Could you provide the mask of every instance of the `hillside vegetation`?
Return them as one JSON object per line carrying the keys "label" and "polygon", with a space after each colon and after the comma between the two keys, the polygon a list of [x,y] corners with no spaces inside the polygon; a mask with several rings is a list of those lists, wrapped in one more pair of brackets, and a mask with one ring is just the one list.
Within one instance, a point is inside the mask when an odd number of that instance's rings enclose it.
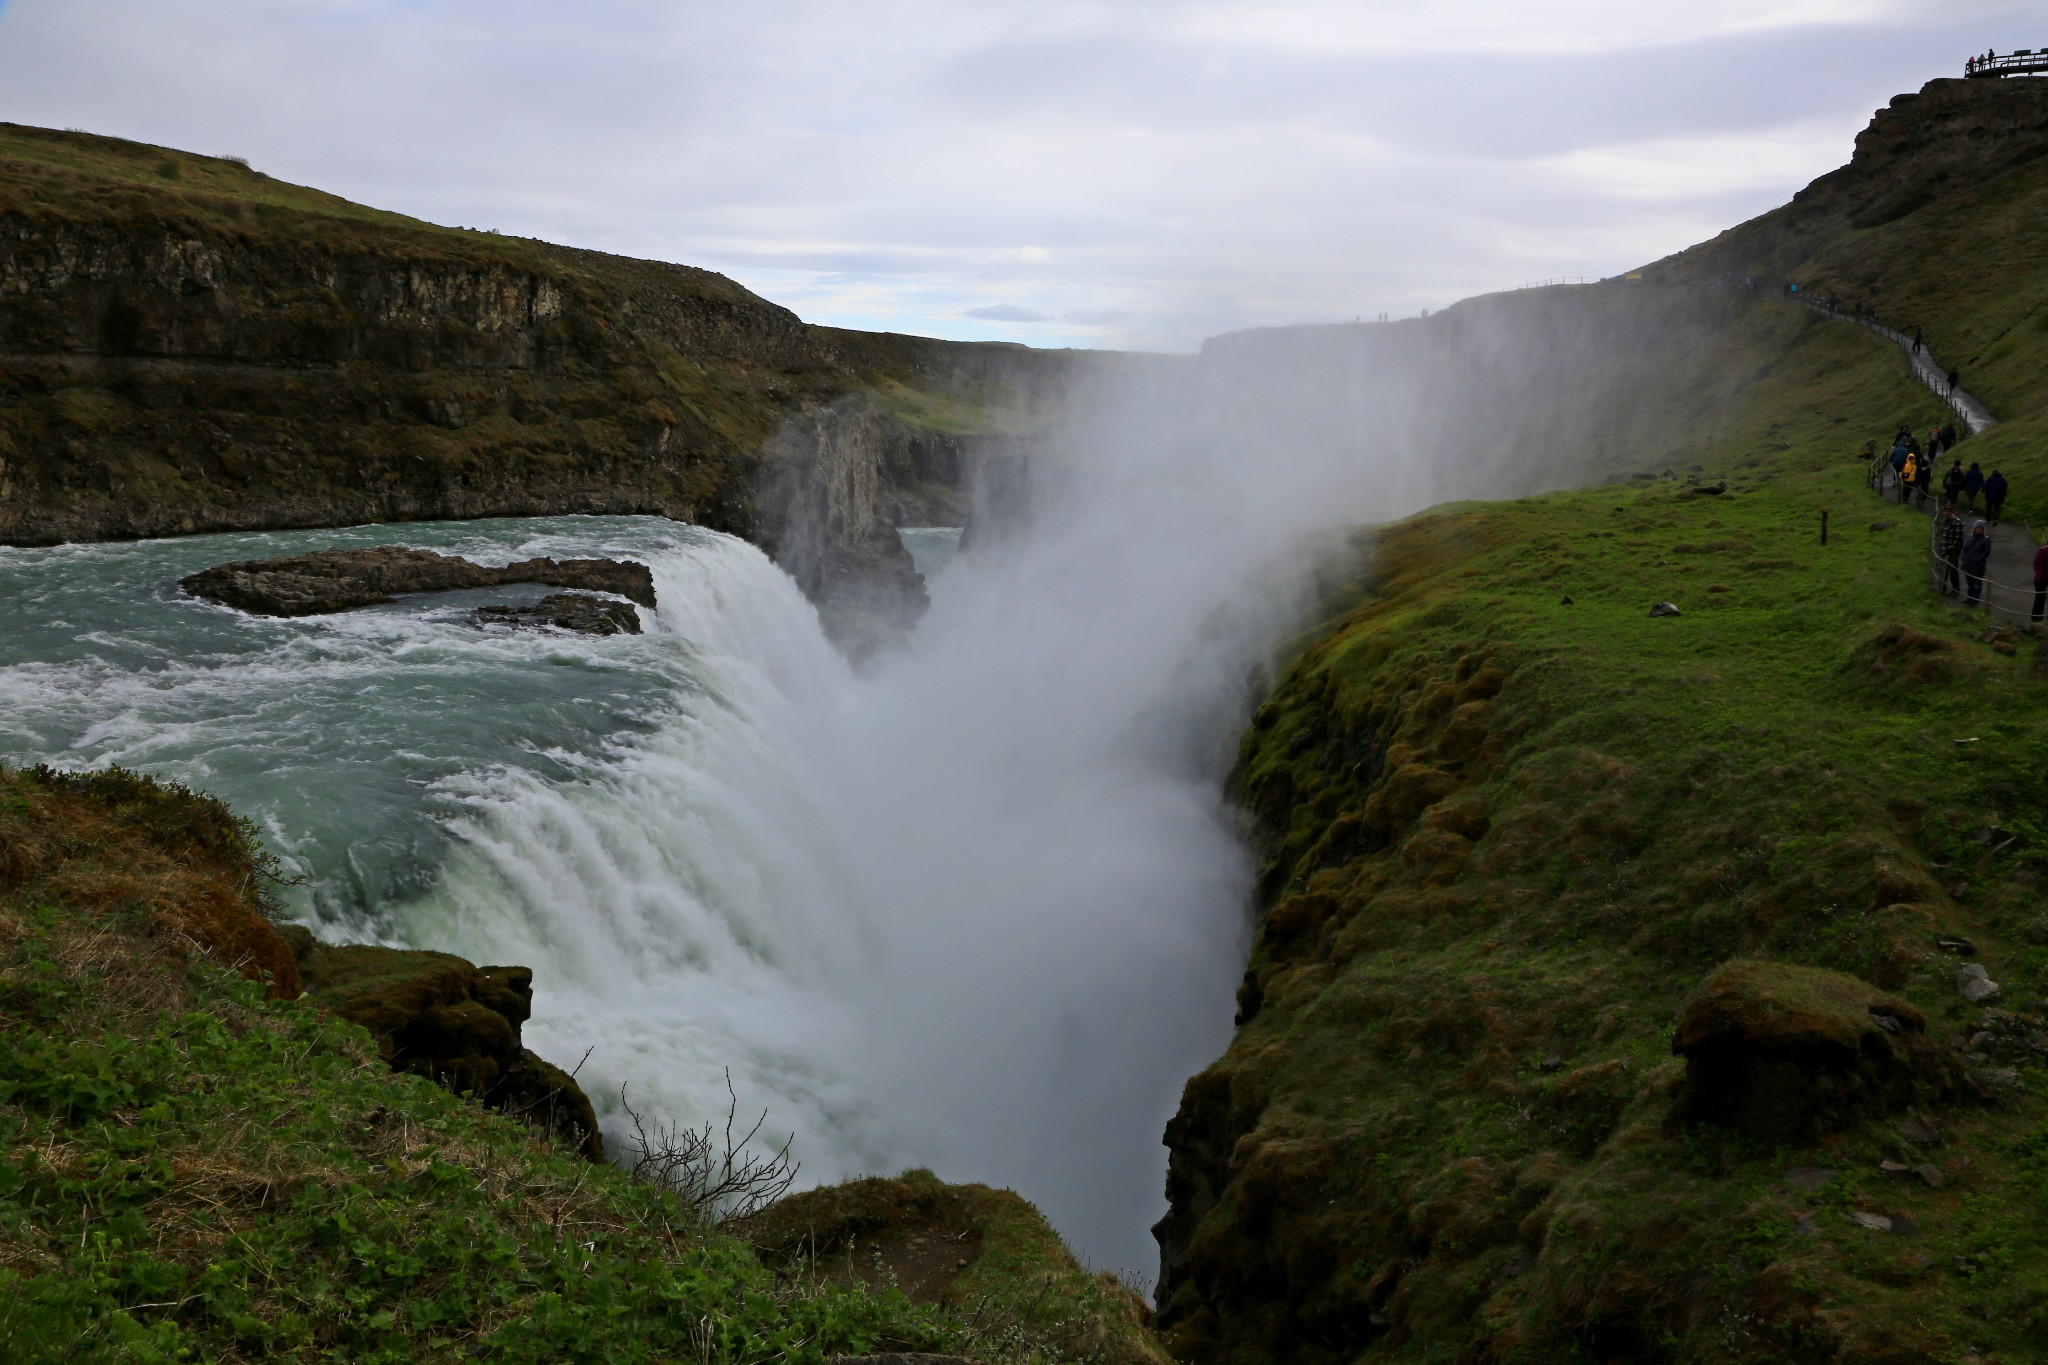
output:
{"label": "hillside vegetation", "polygon": [[[1643,376],[1609,460],[1659,477],[1434,511],[1354,538],[1354,556],[1245,737],[1235,780],[1261,837],[1260,921],[1232,1048],[1189,1085],[1173,1125],[1160,1313],[1169,1346],[1187,1361],[2034,1361],[2048,1332],[2048,921],[2040,881],[2048,869],[2048,662],[2035,639],[1945,605],[1928,591],[1926,522],[1864,488],[1864,443],[1940,413],[1890,343],[1770,297],[1730,291],[1675,269],[1648,287],[1715,298],[1716,323],[1688,363]],[[1996,274],[2020,293],[2038,288],[2044,190],[2035,160],[1884,223],[1817,235],[1800,248],[1852,263],[1861,244],[1895,253],[1899,296],[1913,297],[1908,261],[1938,280]],[[1978,390],[2023,415],[2041,347],[2012,346]],[[1968,309],[2007,290],[1952,295],[1941,324],[1964,338],[2013,329]],[[1963,224],[1979,192],[2011,199],[2004,224]]]}
{"label": "hillside vegetation", "polygon": [[1007,1192],[924,1184],[963,1205],[942,1221],[972,1249],[936,1279],[842,1275],[778,1242],[774,1256],[692,1217],[676,1199],[420,1077],[393,1073],[369,1035],[300,999],[294,962],[268,924],[264,875],[248,829],[217,802],[114,770],[82,776],[0,770],[0,1254],[0,1358],[10,1362],[331,1361],[809,1361],[879,1349],[963,1352],[988,1361],[1098,1360],[1142,1365],[1157,1358],[1131,1294],[1085,1275],[1033,1209]]}
{"label": "hillside vegetation", "polygon": [[1792,203],[1646,269],[1652,280],[1709,280],[1733,275],[1754,276],[1767,291],[1797,281],[1805,292],[1869,305],[1895,327],[1924,330],[1927,345],[2002,421],[1970,454],[1987,468],[2002,467],[2015,484],[2012,504],[2036,526],[2048,524],[2048,255],[2042,168],[2048,153],[2048,80],[2015,79],[1986,81],[1936,80],[1917,93],[1898,96],[1857,140],[1853,162],[1806,188]]}

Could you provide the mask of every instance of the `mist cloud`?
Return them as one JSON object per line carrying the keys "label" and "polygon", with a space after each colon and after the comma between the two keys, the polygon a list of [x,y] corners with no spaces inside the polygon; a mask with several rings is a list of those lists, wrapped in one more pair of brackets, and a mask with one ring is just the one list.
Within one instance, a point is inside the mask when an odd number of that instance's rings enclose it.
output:
{"label": "mist cloud", "polygon": [[1890,95],[1956,70],[1967,53],[2048,40],[2030,6],[1922,0],[1733,0],[1688,7],[1580,0],[1533,6],[1488,0],[1433,7],[1312,0],[1290,3],[875,0],[856,6],[785,0],[741,7],[659,0],[601,0],[570,8],[529,0],[18,0],[0,13],[0,117],[250,157],[263,170],[425,218],[714,267],[817,321],[972,338],[1021,334],[1038,343],[1183,347],[1232,326],[1412,311],[1541,277],[1614,274],[1764,210],[1845,158],[1854,132]]}

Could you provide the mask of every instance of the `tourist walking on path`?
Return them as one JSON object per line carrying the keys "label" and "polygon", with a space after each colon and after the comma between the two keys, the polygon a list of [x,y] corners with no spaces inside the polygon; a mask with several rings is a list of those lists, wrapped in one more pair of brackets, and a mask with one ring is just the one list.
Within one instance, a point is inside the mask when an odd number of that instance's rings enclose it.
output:
{"label": "tourist walking on path", "polygon": [[1961,562],[1967,590],[1967,606],[1981,605],[1986,571],[1992,547],[1985,522],[1980,519],[1973,523],[1970,534],[1962,549]]}
{"label": "tourist walking on path", "polygon": [[1985,477],[1978,462],[1972,461],[1965,473],[1962,487],[1966,510],[1974,513],[1976,509],[1976,500],[1983,488]]}
{"label": "tourist walking on path", "polygon": [[1994,469],[1986,480],[1984,486],[1987,516],[1992,525],[1997,525],[2001,518],[2002,505],[2006,498],[2008,490],[2008,482],[1999,470]]}
{"label": "tourist walking on path", "polygon": [[1948,598],[1960,589],[1960,562],[1965,536],[1965,530],[1952,499],[1942,503],[1937,526],[1937,552],[1942,565],[1942,595]]}
{"label": "tourist walking on path", "polygon": [[1928,504],[1930,499],[1932,484],[1933,461],[1931,458],[1920,463],[1917,471],[1914,488],[1915,494],[1915,505],[1924,509]]}
{"label": "tourist walking on path", "polygon": [[1917,483],[1920,470],[1919,458],[1909,452],[1899,471],[1898,496],[1901,505],[1906,505],[1909,501],[1913,486]]}
{"label": "tourist walking on path", "polygon": [[1963,472],[1961,461],[1957,459],[1951,463],[1944,477],[1942,486],[1945,502],[1951,505],[1957,504],[1960,500],[1965,476]]}
{"label": "tourist walking on path", "polygon": [[2031,619],[2037,626],[2044,621],[2044,609],[2048,609],[2048,544],[2036,549],[2033,560],[2033,595]]}
{"label": "tourist walking on path", "polygon": [[1946,374],[1946,389],[1952,395],[1959,382],[1959,370],[1950,367]]}

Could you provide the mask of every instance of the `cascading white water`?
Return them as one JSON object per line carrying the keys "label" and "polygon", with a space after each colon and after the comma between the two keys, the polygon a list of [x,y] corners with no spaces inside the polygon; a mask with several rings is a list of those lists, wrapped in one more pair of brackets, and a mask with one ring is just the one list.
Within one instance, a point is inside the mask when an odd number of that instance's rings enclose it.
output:
{"label": "cascading white water", "polygon": [[[109,760],[190,781],[256,818],[303,885],[294,906],[325,935],[427,946],[536,969],[532,1046],[580,1075],[616,1135],[621,1091],[656,1118],[692,1122],[723,1112],[728,1067],[742,1102],[796,1137],[807,1180],[930,1165],[946,1177],[1009,1184],[1029,1196],[1094,1263],[1144,1272],[1154,1261],[1146,1226],[1163,1210],[1160,1134],[1185,1078],[1222,1050],[1246,936],[1248,860],[1220,790],[1225,758],[1244,711],[1246,674],[1295,617],[1294,578],[1274,562],[1310,528],[1425,502],[1425,481],[1366,448],[1358,422],[1304,419],[1286,402],[1237,403],[1178,376],[1101,408],[1063,447],[1066,472],[1027,530],[964,554],[933,582],[934,607],[907,649],[856,675],[832,650],[795,585],[751,545],[651,518],[567,518],[226,536],[0,553],[0,597],[23,608],[0,642],[0,755],[78,767]],[[302,621],[257,620],[185,599],[170,586],[181,573],[228,560],[382,542],[421,545],[497,562],[539,554],[635,557],[654,567],[660,604],[648,636],[598,639],[474,628],[463,594]]]}

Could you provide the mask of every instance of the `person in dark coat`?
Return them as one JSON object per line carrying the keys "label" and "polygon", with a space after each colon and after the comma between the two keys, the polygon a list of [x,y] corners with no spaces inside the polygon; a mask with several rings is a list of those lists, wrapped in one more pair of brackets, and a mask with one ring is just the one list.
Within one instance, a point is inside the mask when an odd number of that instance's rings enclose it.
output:
{"label": "person in dark coat", "polygon": [[2008,481],[1999,470],[1994,469],[1985,481],[1983,489],[1986,503],[1987,518],[1994,526],[2000,522],[2002,505],[2008,493]]}
{"label": "person in dark coat", "polygon": [[1945,501],[1951,505],[1959,503],[1965,477],[1960,460],[1956,460],[1951,463],[1943,479],[1942,487]]}
{"label": "person in dark coat", "polygon": [[1961,551],[1961,565],[1967,589],[1966,607],[1981,605],[1987,568],[1992,544],[1987,532],[1986,524],[1982,519],[1975,521]]}
{"label": "person in dark coat", "polygon": [[1976,509],[1976,499],[1984,487],[1985,477],[1978,462],[1971,462],[1964,476],[1962,487],[1965,509],[1974,513]]}
{"label": "person in dark coat", "polygon": [[1916,506],[1925,507],[1930,500],[1933,478],[1933,465],[1935,461],[1931,458],[1920,463],[1917,468],[1915,482]]}
{"label": "person in dark coat", "polygon": [[1953,423],[1945,423],[1942,428],[1942,442],[1944,450],[1953,449],[1957,444],[1957,434]]}
{"label": "person in dark coat", "polygon": [[1960,589],[1960,559],[1965,537],[1965,529],[1952,501],[1943,502],[1937,524],[1937,552],[1941,563],[1942,583],[1942,596],[1948,597]]}
{"label": "person in dark coat", "polygon": [[2033,561],[2033,584],[2032,621],[2038,624],[2044,621],[2044,613],[2048,613],[2048,545],[2037,549]]}

